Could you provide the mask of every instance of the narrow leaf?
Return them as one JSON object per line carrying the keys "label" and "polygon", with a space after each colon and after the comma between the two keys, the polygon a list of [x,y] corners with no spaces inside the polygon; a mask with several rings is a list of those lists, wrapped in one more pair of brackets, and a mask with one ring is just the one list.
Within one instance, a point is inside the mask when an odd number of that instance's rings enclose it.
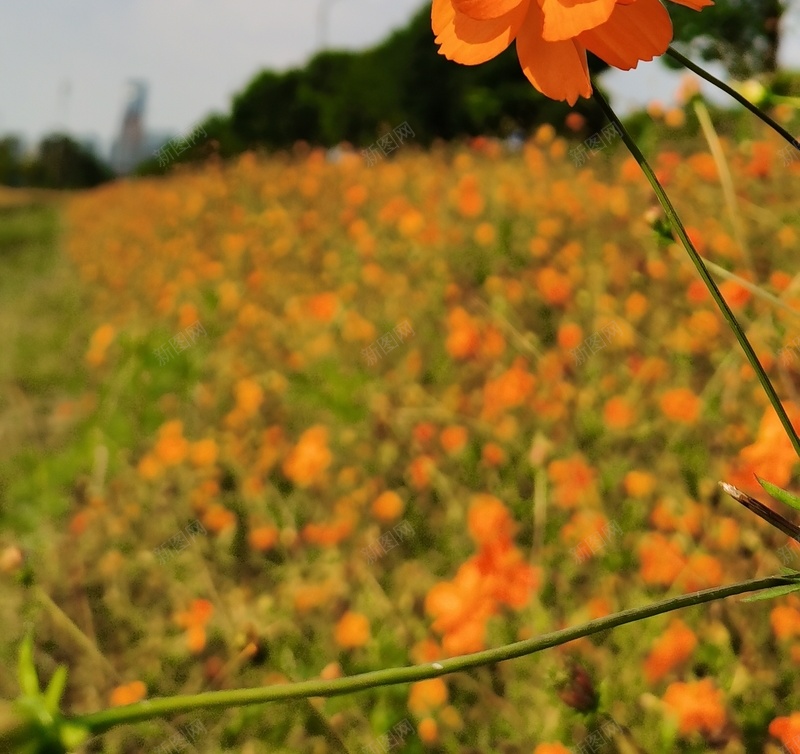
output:
{"label": "narrow leaf", "polygon": [[742,599],[741,602],[751,602],[775,598],[800,590],[800,583],[771,588],[758,593],[758,594]]}
{"label": "narrow leaf", "polygon": [[61,698],[64,690],[67,678],[67,666],[63,665],[59,665],[53,675],[44,693],[44,700],[47,710],[54,715],[58,712]]}
{"label": "narrow leaf", "polygon": [[18,664],[18,676],[21,690],[23,695],[34,697],[40,694],[39,684],[33,657],[33,637],[32,632],[29,632],[22,641],[20,648]]}
{"label": "narrow leaf", "polygon": [[771,496],[796,510],[800,510],[800,497],[797,496],[757,476],[757,479],[760,484]]}

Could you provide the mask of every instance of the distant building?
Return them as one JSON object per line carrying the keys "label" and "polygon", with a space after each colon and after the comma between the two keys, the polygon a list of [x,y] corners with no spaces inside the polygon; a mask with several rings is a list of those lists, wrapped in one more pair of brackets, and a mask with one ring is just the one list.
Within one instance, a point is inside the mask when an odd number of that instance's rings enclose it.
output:
{"label": "distant building", "polygon": [[147,83],[140,80],[132,80],[129,85],[129,91],[119,135],[113,142],[111,150],[111,166],[117,174],[128,174],[135,166],[148,157],[147,151],[148,145],[144,128],[144,114],[147,95]]}

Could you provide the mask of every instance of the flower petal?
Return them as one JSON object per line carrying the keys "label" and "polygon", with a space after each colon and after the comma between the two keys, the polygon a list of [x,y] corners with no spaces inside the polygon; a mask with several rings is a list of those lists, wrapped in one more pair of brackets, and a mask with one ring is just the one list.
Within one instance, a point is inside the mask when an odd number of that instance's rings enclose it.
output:
{"label": "flower petal", "polygon": [[541,0],[541,5],[544,16],[543,38],[547,41],[558,41],[572,39],[582,32],[594,28],[607,21],[614,10],[617,0]]}
{"label": "flower petal", "polygon": [[515,38],[522,24],[531,0],[523,0],[510,12],[496,19],[484,20],[476,20],[456,11],[454,0],[433,0],[432,11],[432,28],[436,37],[435,41],[439,46],[439,53],[456,62],[468,65],[480,64],[495,57],[506,49]]}
{"label": "flower petal", "polygon": [[524,73],[538,91],[554,100],[565,100],[573,106],[579,96],[590,97],[592,92],[585,50],[576,40],[553,42],[545,41],[542,36],[544,20],[543,12],[536,2],[532,2],[524,22],[517,36],[517,52]]}
{"label": "flower petal", "polygon": [[668,13],[659,0],[637,0],[631,5],[619,5],[605,24],[581,34],[578,39],[586,48],[612,66],[625,70],[635,68],[640,61],[649,61],[665,52],[672,38],[672,24]]}
{"label": "flower petal", "polygon": [[522,4],[522,0],[452,0],[452,3],[457,13],[461,13],[473,19],[480,20],[484,20],[498,18],[515,10],[518,6]]}
{"label": "flower petal", "polygon": [[671,0],[676,3],[690,8],[694,10],[699,11],[705,7],[713,6],[714,4],[713,0]]}

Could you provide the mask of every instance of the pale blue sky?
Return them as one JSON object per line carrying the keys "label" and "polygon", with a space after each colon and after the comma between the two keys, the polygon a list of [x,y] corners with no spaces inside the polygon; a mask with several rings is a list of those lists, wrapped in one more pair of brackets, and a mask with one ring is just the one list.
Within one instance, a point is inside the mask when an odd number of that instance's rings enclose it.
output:
{"label": "pale blue sky", "polygon": [[[213,110],[227,110],[232,95],[241,89],[256,72],[266,67],[282,69],[303,63],[318,47],[320,0],[8,0],[0,5],[0,132],[21,132],[30,140],[65,124],[72,133],[99,136],[105,149],[118,128],[125,95],[125,82],[131,78],[146,79],[150,87],[146,117],[149,130],[184,132]],[[379,42],[389,31],[404,24],[421,4],[419,0],[335,0],[329,9],[328,40],[330,47],[358,49]],[[612,71],[607,82],[621,111],[653,98],[669,104],[675,92],[676,78],[667,74],[659,63],[650,63],[633,72]],[[786,22],[781,62],[787,67],[800,68],[800,0],[794,0]]]}

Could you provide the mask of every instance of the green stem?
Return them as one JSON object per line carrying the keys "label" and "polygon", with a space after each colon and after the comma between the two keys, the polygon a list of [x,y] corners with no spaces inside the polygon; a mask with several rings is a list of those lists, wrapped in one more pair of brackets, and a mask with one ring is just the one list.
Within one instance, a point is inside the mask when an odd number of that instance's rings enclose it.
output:
{"label": "green stem", "polygon": [[754,114],[796,148],[800,150],[800,143],[790,133],[738,92],[697,65],[670,46],[666,53],[699,76],[725,92]]}
{"label": "green stem", "polygon": [[744,593],[797,583],[795,578],[783,576],[770,576],[671,598],[648,606],[634,608],[581,625],[557,631],[531,639],[480,652],[416,666],[386,669],[328,681],[315,680],[250,689],[228,690],[155,699],[85,715],[69,718],[69,722],[86,727],[93,734],[101,733],[117,725],[133,723],[160,717],[204,709],[225,708],[312,697],[329,697],[361,691],[377,687],[418,681],[525,656],[587,636],[658,615]]}
{"label": "green stem", "polygon": [[670,200],[643,154],[599,89],[595,86],[594,97],[611,122],[616,124],[626,145],[647,178],[672,225],[718,307],[736,336],[750,364],[756,373],[763,388],[799,458],[800,456],[800,440],[771,382],[746,336],[710,274],[701,257],[690,240],[682,223]]}

